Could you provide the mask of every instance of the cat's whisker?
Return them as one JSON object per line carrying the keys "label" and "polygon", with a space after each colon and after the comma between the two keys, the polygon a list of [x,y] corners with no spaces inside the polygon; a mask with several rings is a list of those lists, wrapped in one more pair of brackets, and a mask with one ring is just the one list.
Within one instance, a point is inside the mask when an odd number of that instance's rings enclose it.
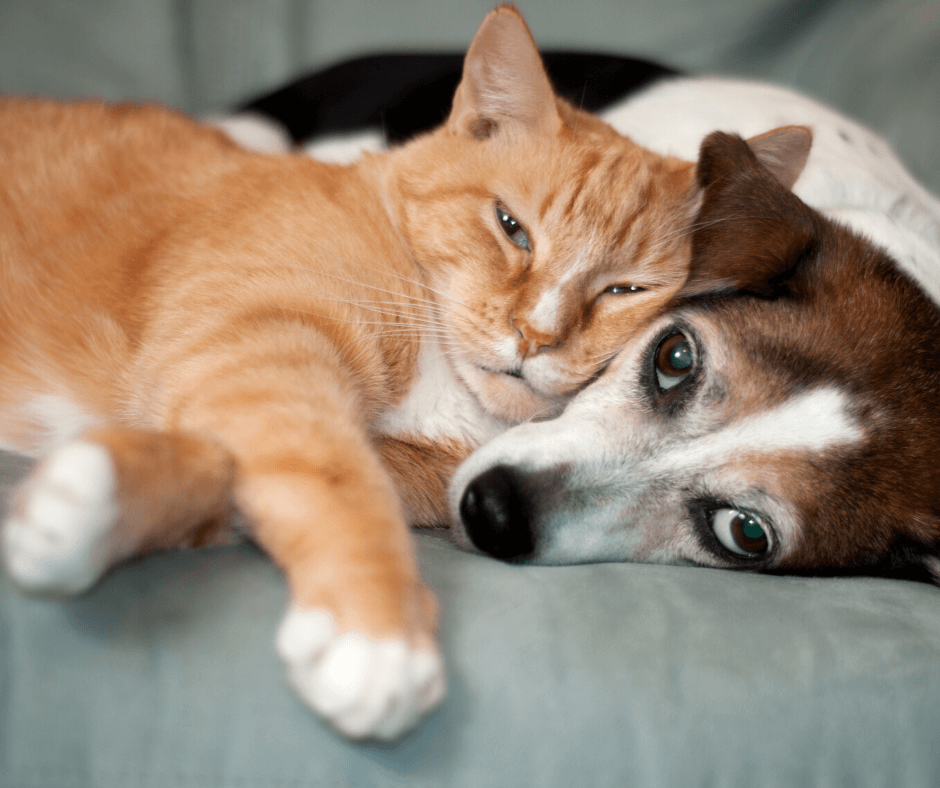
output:
{"label": "cat's whisker", "polygon": [[587,364],[593,367],[600,367],[612,360],[619,352],[619,347],[616,351],[604,353],[588,357],[584,360]]}
{"label": "cat's whisker", "polygon": [[[436,322],[410,320],[406,322],[384,321],[366,321],[356,317],[346,318],[291,306],[282,305],[277,307],[286,314],[295,313],[307,315],[321,319],[327,319],[340,322],[363,325],[379,325],[392,326],[404,331],[409,330],[426,333],[438,332],[442,336],[446,336],[446,330]],[[329,299],[338,301],[340,299]]]}
{"label": "cat's whisker", "polygon": [[447,310],[439,305],[431,303],[427,304],[419,304],[381,300],[368,300],[356,299],[354,303],[362,305],[380,305],[397,306],[403,308],[411,308],[421,310],[425,310],[429,313],[447,314]]}
{"label": "cat's whisker", "polygon": [[[419,304],[423,303],[432,306],[439,306],[436,302],[416,296],[387,289],[361,281],[350,279],[327,271],[311,269],[286,263],[278,263],[277,267],[292,269],[318,276],[325,276],[354,286],[358,288],[365,288],[394,296],[398,298],[404,298]],[[414,280],[403,278],[403,280],[419,285],[422,289],[426,289],[438,292]],[[347,301],[352,301],[355,299],[343,299]],[[454,299],[449,299],[461,303]]]}
{"label": "cat's whisker", "polygon": [[[418,285],[423,288],[449,301],[463,306],[472,311],[476,311],[473,307],[454,297],[449,294],[431,287],[427,284],[400,274],[390,272],[391,275],[405,282]],[[378,272],[381,272],[381,269],[373,269]]]}
{"label": "cat's whisker", "polygon": [[660,235],[654,240],[657,242],[667,240],[678,235],[681,238],[690,235],[699,230],[722,222],[743,218],[758,218],[756,217],[745,217],[743,213],[740,213],[729,216],[723,217],[707,222],[698,222],[686,225],[664,235]]}
{"label": "cat's whisker", "polygon": [[537,419],[544,414],[548,414],[552,413],[557,406],[557,404],[552,404],[545,407],[529,415],[522,423],[529,423]]}
{"label": "cat's whisker", "polygon": [[[336,298],[323,298],[319,299],[337,303],[343,303],[357,306],[365,310],[390,317],[400,317],[408,322],[431,326],[439,326],[440,322],[437,316],[433,314],[423,314],[421,305],[412,310],[408,305],[377,301],[373,302],[350,301],[346,299]],[[382,304],[382,307],[368,305],[370,304]]]}

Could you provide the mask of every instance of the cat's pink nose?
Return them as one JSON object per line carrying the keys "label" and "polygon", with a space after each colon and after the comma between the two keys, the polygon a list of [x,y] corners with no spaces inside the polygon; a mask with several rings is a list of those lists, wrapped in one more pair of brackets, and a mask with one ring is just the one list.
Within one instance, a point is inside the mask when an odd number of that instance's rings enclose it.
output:
{"label": "cat's pink nose", "polygon": [[527,322],[511,320],[511,324],[519,337],[518,350],[523,359],[536,354],[542,350],[556,346],[560,342],[554,335],[535,330]]}

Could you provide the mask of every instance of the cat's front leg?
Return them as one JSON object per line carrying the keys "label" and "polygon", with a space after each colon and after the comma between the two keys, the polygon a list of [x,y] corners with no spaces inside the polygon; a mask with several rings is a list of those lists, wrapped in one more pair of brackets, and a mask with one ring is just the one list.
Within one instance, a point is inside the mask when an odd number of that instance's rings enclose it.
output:
{"label": "cat's front leg", "polygon": [[[279,631],[277,645],[292,685],[307,703],[348,736],[389,739],[399,735],[440,702],[444,693],[443,662],[436,643],[436,602],[420,576],[414,545],[394,486],[361,422],[359,399],[347,382],[348,374],[327,357],[312,375],[317,360],[309,353],[301,369],[280,365],[275,374],[263,375],[246,362],[202,386],[178,411],[182,429],[215,436],[234,453],[237,464],[234,499],[247,521],[254,539],[285,573],[292,603]],[[267,355],[258,363],[271,364]]]}
{"label": "cat's front leg", "polygon": [[242,297],[240,310],[220,310],[218,328],[210,313],[201,313],[206,339],[197,343],[174,323],[172,335],[187,337],[181,350],[165,342],[146,368],[168,370],[152,388],[160,398],[143,404],[166,428],[211,437],[230,451],[236,462],[234,501],[247,520],[253,538],[284,572],[292,604],[278,635],[278,647],[293,686],[307,703],[350,737],[393,738],[406,730],[441,700],[444,690],[443,662],[436,644],[436,602],[420,576],[414,548],[396,490],[367,432],[376,411],[386,406],[387,384],[382,355],[361,336],[357,322],[339,321],[322,326],[316,303],[296,312],[268,306],[268,292],[255,312],[248,312]]}
{"label": "cat's front leg", "polygon": [[363,458],[356,468],[343,462],[324,468],[296,458],[280,458],[266,468],[248,467],[238,488],[237,500],[253,524],[255,537],[283,570],[290,586],[291,606],[278,631],[277,647],[293,686],[305,701],[348,736],[390,739],[403,733],[440,702],[444,694],[443,662],[435,641],[437,603],[420,578],[410,538],[395,497],[379,465]]}

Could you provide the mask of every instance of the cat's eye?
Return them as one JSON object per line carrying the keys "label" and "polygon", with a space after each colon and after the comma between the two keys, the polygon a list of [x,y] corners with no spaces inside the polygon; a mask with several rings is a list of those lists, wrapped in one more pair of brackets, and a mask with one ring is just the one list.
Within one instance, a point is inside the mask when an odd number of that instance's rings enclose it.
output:
{"label": "cat's eye", "polygon": [[498,223],[511,242],[523,250],[530,251],[530,243],[529,238],[526,232],[515,218],[505,208],[501,203],[496,203],[496,215]]}
{"label": "cat's eye", "polygon": [[645,288],[634,285],[616,285],[608,287],[604,291],[605,294],[620,295],[633,294],[645,291]]}
{"label": "cat's eye", "polygon": [[755,516],[733,508],[719,508],[709,514],[711,528],[720,543],[726,548],[737,555],[749,557],[758,557],[767,553],[770,543],[768,533],[769,529]]}
{"label": "cat's eye", "polygon": [[695,358],[692,343],[683,334],[677,333],[669,336],[661,343],[654,357],[654,365],[657,382],[660,388],[665,391],[675,387],[693,371]]}

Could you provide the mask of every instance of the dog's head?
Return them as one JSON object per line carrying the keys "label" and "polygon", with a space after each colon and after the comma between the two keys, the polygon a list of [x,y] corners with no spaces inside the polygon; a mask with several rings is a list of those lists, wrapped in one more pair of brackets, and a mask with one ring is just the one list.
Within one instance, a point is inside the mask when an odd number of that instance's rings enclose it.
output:
{"label": "dog's head", "polygon": [[621,351],[615,362],[554,421],[519,425],[480,449],[457,471],[451,497],[458,541],[505,560],[546,564],[626,560],[696,564],[757,570],[835,570],[917,563],[936,569],[940,526],[940,312],[884,251],[806,206],[760,164],[740,137],[714,133],[703,143],[697,173],[705,195],[694,238],[692,275],[673,308]]}

